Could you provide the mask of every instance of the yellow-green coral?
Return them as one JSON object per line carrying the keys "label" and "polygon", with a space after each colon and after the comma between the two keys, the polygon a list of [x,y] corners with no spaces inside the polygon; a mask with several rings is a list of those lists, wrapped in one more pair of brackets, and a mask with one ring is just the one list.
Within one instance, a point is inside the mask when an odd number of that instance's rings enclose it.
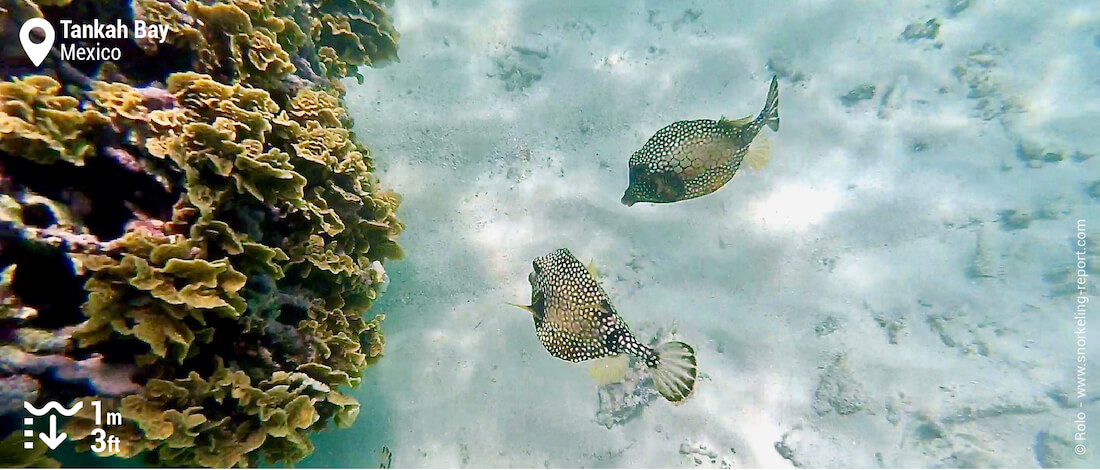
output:
{"label": "yellow-green coral", "polygon": [[98,127],[106,123],[105,118],[96,111],[82,110],[78,98],[59,94],[61,86],[55,79],[47,76],[31,76],[24,79],[17,78],[10,82],[0,82],[0,150],[41,163],[50,163],[61,160],[80,165],[94,150],[92,139]]}
{"label": "yellow-green coral", "polygon": [[0,465],[4,468],[60,468],[60,463],[46,455],[48,448],[42,445],[36,446],[32,449],[28,450],[23,447],[25,439],[21,434],[13,433],[0,441]]}
{"label": "yellow-green coral", "polygon": [[[169,25],[168,43],[193,52],[194,71],[266,88],[277,87],[285,77],[298,71],[293,58],[300,55],[303,50],[315,51],[316,56],[298,64],[317,68],[316,73],[337,79],[349,76],[361,77],[356,70],[359,65],[378,66],[397,60],[397,33],[385,8],[392,5],[392,1],[357,0],[277,0],[273,1],[245,0],[212,3],[194,0],[183,3],[164,2],[159,0],[133,0],[134,15],[152,23]],[[139,46],[154,54],[160,47],[153,41],[139,41]]]}
{"label": "yellow-green coral", "polygon": [[[82,348],[119,338],[135,338],[148,344],[151,353],[160,358],[172,357],[178,363],[187,358],[197,329],[206,325],[208,316],[235,318],[244,312],[247,305],[239,293],[247,278],[231,266],[226,258],[211,262],[201,257],[207,254],[195,249],[192,241],[178,238],[174,243],[169,237],[158,237],[139,232],[129,232],[118,243],[125,251],[121,257],[100,255],[74,255],[92,275],[85,286],[90,294],[83,310],[89,318],[74,335]],[[138,358],[142,362],[153,362],[154,358]]]}
{"label": "yellow-green coral", "polygon": [[175,95],[182,108],[170,111],[181,116],[175,123],[167,121],[147,137],[150,152],[153,156],[172,159],[186,173],[190,200],[205,216],[212,217],[217,210],[238,194],[250,195],[258,200],[288,210],[301,205],[305,178],[293,170],[288,153],[267,144],[267,135],[278,108],[265,91],[241,85],[222,85],[208,76],[191,73],[176,73],[167,79],[167,91]]}
{"label": "yellow-green coral", "polygon": [[[207,72],[219,71],[227,61],[234,64],[235,79],[258,86],[275,86],[287,74],[296,71],[284,46],[298,46],[294,43],[301,35],[294,23],[274,16],[271,6],[259,1],[238,0],[228,3],[208,5],[192,0],[187,3],[187,13],[203,25],[202,43],[193,45],[198,54],[198,71]],[[284,45],[279,44],[279,33],[294,39]],[[288,52],[297,52],[295,48]]]}
{"label": "yellow-green coral", "polygon": [[[121,409],[126,421],[111,432],[122,439],[120,457],[144,455],[149,463],[176,466],[255,466],[267,462],[297,462],[314,450],[308,436],[330,424],[349,427],[359,415],[359,403],[345,391],[361,383],[363,371],[384,353],[383,315],[363,316],[388,282],[382,262],[402,255],[395,239],[404,227],[394,214],[401,198],[378,184],[369,150],[356,140],[337,79],[356,74],[357,65],[378,65],[396,59],[396,33],[383,7],[391,3],[366,0],[132,0],[128,12],[108,3],[90,4],[87,14],[127,17],[171,25],[166,43],[134,40],[150,67],[125,61],[100,66],[97,75],[81,78],[75,68],[0,83],[0,223],[0,229],[19,234],[21,246],[66,255],[83,285],[82,321],[46,327],[25,324],[1,346],[29,362],[45,354],[75,354],[62,362],[105,369],[98,375],[83,379],[108,409]],[[63,173],[62,185],[93,170],[128,178],[137,173],[154,182],[129,198],[88,200],[82,188],[48,188],[52,198],[37,202],[56,215],[40,228],[22,224],[33,190],[19,184],[28,174]],[[0,288],[11,291],[0,304],[5,317],[25,322],[18,312],[36,312],[10,287],[21,266],[1,265]],[[20,10],[0,10],[0,20],[72,13],[46,2],[18,4]],[[108,211],[130,214],[108,238],[88,228],[88,221]],[[89,405],[66,427],[85,449],[90,443]],[[149,208],[136,204],[151,191],[165,191],[171,202]],[[44,385],[40,399],[72,398]],[[124,386],[101,387],[108,376]]]}
{"label": "yellow-green coral", "polygon": [[310,34],[315,42],[324,45],[319,48],[318,53],[329,75],[339,77],[355,75],[355,67],[361,65],[382,65],[397,59],[397,34],[384,8],[392,5],[392,0],[375,1],[371,0],[308,0],[316,13],[310,20]]}
{"label": "yellow-green coral", "polygon": [[[154,450],[160,463],[186,462],[207,467],[254,466],[257,462],[255,453],[259,453],[271,461],[298,461],[313,451],[306,433],[321,429],[330,418],[341,428],[352,424],[360,409],[356,400],[336,390],[333,382],[313,368],[292,372],[279,371],[264,379],[256,380],[244,372],[231,370],[219,362],[209,379],[195,372],[174,381],[156,379],[149,381],[142,394],[131,395],[106,405],[119,410],[127,419],[122,428],[111,431],[124,437],[125,444],[118,456],[129,457],[146,450]],[[76,439],[85,439],[95,427],[92,406],[86,406],[68,427]],[[241,410],[236,420],[209,416],[211,405],[221,406],[230,405]]]}
{"label": "yellow-green coral", "polygon": [[88,95],[98,107],[104,109],[106,114],[123,118],[129,121],[141,121],[148,120],[149,109],[144,105],[141,94],[133,88],[123,83],[111,83],[99,81],[94,83],[92,89]]}

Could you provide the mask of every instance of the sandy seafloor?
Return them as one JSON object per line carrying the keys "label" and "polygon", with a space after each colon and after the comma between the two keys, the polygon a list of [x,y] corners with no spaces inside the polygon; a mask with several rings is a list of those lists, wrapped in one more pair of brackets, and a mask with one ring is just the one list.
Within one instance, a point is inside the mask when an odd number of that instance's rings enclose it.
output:
{"label": "sandy seafloor", "polygon": [[[387,263],[392,285],[373,311],[386,313],[387,352],[355,393],[364,405],[355,427],[319,434],[316,453],[301,466],[377,466],[384,445],[398,467],[837,466],[1100,466],[1100,374],[1088,384],[1083,400],[1075,394],[1074,273],[1077,219],[1085,219],[1089,248],[1100,254],[1100,197],[1088,193],[1100,175],[1100,3],[1069,0],[1045,2],[975,0],[955,15],[946,1],[638,2],[397,1],[394,10],[402,62],[365,73],[363,85],[349,81],[347,98],[359,138],[373,148],[382,182],[403,194],[405,260]],[[531,259],[561,246],[596,265],[613,302],[639,338],[651,343],[671,335],[696,346],[703,377],[693,398],[676,407],[639,388],[642,405],[618,424],[599,418],[600,396],[585,367],[552,358],[536,340],[530,315],[504,303],[528,301]],[[729,185],[707,197],[669,205],[620,205],[629,157],[653,132],[676,120],[756,115],[773,72],[780,76],[782,126],[772,138],[772,162],[760,172],[742,171]],[[1092,302],[1087,358],[1100,365],[1100,302]],[[937,38],[901,39],[906,26],[940,19]],[[1088,414],[1085,457],[1074,456],[1074,414]],[[1089,292],[1099,300],[1100,257],[1089,254]]]}

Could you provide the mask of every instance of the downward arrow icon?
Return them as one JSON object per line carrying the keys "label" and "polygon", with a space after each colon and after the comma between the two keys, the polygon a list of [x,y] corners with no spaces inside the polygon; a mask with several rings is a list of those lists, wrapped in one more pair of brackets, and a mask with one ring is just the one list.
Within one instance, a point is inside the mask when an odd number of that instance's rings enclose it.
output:
{"label": "downward arrow icon", "polygon": [[56,448],[67,438],[67,434],[63,432],[57,435],[57,417],[54,415],[50,415],[50,436],[43,432],[39,433],[40,438],[51,450]]}

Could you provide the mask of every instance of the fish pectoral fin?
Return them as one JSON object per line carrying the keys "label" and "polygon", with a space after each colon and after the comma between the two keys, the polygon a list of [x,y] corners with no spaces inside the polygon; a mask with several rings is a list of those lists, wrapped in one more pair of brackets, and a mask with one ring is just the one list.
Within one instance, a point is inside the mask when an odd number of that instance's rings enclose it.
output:
{"label": "fish pectoral fin", "polygon": [[537,314],[538,312],[531,306],[527,305],[523,305],[509,302],[505,302],[506,304],[526,310],[532,313],[533,314]]}
{"label": "fish pectoral fin", "polygon": [[762,134],[758,134],[756,138],[751,143],[742,162],[742,166],[752,170],[757,171],[765,167],[770,159],[770,141]]}
{"label": "fish pectoral fin", "polygon": [[599,280],[598,271],[594,259],[586,265],[586,269],[592,278],[597,281]]}
{"label": "fish pectoral fin", "polygon": [[589,374],[596,382],[600,387],[608,384],[622,382],[625,378],[629,362],[628,356],[623,354],[596,359],[592,361],[589,370]]}

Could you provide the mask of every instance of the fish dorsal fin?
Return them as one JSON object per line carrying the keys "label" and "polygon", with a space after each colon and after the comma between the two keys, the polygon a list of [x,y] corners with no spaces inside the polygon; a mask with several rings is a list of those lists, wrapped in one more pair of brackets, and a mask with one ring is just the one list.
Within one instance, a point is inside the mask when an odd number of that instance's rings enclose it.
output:
{"label": "fish dorsal fin", "polygon": [[737,127],[741,127],[751,123],[754,119],[752,115],[750,115],[743,118],[734,120],[725,119],[724,116],[719,122],[720,124],[728,126]]}
{"label": "fish dorsal fin", "polygon": [[767,164],[770,159],[770,142],[761,132],[753,141],[750,145],[742,162],[742,166],[751,170],[758,171],[762,169]]}
{"label": "fish dorsal fin", "polygon": [[589,374],[596,382],[600,387],[608,384],[622,382],[625,378],[629,362],[628,356],[624,354],[612,356],[592,360],[589,370]]}

